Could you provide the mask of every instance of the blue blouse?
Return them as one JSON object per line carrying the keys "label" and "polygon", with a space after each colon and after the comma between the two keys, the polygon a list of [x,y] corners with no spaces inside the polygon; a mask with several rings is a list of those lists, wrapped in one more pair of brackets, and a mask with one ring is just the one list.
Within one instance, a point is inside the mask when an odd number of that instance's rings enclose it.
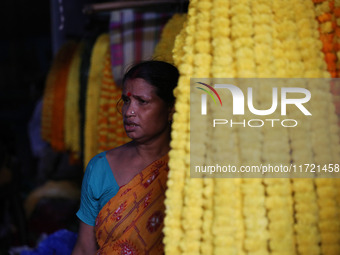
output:
{"label": "blue blouse", "polygon": [[83,178],[81,191],[81,195],[80,208],[76,214],[80,220],[89,225],[95,226],[95,221],[98,214],[105,204],[113,197],[118,193],[119,187],[114,177],[108,162],[106,158],[106,152],[102,152],[92,158],[88,164]]}

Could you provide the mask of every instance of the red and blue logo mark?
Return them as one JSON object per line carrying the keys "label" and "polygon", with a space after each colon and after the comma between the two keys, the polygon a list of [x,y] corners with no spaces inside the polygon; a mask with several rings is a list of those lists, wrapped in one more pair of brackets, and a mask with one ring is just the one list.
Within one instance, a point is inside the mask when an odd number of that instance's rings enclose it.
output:
{"label": "red and blue logo mark", "polygon": [[[205,86],[211,90],[217,97],[218,98],[221,105],[222,107],[222,102],[220,97],[216,90],[211,86],[202,82],[195,82]],[[215,103],[216,105],[216,101],[212,94],[209,90],[199,87],[195,87],[198,89],[200,89],[206,92],[207,93],[208,93]]]}

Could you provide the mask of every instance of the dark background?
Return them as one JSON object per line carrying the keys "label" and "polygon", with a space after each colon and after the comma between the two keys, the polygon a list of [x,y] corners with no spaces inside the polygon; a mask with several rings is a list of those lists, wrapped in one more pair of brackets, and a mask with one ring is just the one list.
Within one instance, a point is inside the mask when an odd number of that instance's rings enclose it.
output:
{"label": "dark background", "polygon": [[[70,39],[79,40],[85,37],[94,36],[101,32],[108,31],[109,14],[105,13],[89,15],[83,13],[84,5],[103,1],[77,0],[37,0],[33,1],[21,0],[5,0],[1,2],[0,13],[0,151],[0,254],[7,254],[10,248],[26,245],[34,247],[41,233],[51,233],[59,228],[68,228],[77,231],[77,220],[74,216],[78,206],[78,201],[71,201],[60,199],[47,199],[40,201],[33,215],[27,220],[24,209],[24,201],[31,192],[45,181],[37,178],[37,171],[38,159],[32,153],[28,131],[28,125],[37,103],[42,97],[46,78],[55,55],[64,42]],[[63,168],[59,166],[65,162],[62,155],[55,154],[51,165],[56,168]],[[78,181],[81,181],[82,165],[76,167]],[[66,167],[68,172],[76,169]]]}

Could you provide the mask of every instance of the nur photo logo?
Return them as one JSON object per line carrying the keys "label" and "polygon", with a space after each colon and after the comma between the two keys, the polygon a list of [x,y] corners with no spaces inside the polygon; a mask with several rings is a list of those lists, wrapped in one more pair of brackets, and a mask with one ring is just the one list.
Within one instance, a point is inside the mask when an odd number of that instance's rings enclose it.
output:
{"label": "nur photo logo", "polygon": [[[226,124],[232,126],[239,125],[253,127],[262,127],[266,122],[270,123],[273,128],[276,122],[281,122],[281,126],[286,127],[294,127],[298,125],[298,121],[295,119],[283,119],[273,118],[264,119],[262,116],[268,116],[275,114],[275,116],[287,116],[287,107],[291,107],[291,112],[301,114],[304,116],[311,116],[312,114],[306,105],[311,99],[311,92],[305,87],[292,86],[289,82],[290,86],[275,86],[275,82],[283,82],[273,79],[272,82],[269,86],[259,86],[259,80],[255,81],[256,86],[251,84],[248,79],[247,83],[242,86],[243,90],[238,86],[227,82],[226,80],[223,84],[220,79],[215,85],[209,85],[205,82],[197,81],[195,83],[195,88],[205,92],[200,94],[201,100],[201,116],[209,115],[207,108],[207,93],[215,104],[215,108],[217,106],[216,97],[219,100],[221,109],[212,108],[214,112],[223,112],[223,107],[232,107],[232,116],[243,116],[247,115],[260,116],[262,117],[258,119],[244,119],[240,122],[238,117],[238,122],[232,119],[218,118],[214,118],[212,124],[213,128],[217,125],[224,125]],[[258,95],[262,93],[266,93],[266,104],[260,106],[256,106],[254,93]],[[221,94],[223,98],[226,104],[222,104]],[[197,84],[203,85],[199,88]]]}
{"label": "nur photo logo", "polygon": [[[201,97],[201,113],[202,115],[206,115],[207,113],[207,96],[206,94],[202,94]],[[219,100],[221,106],[222,106],[222,102],[220,97],[216,90],[211,86],[205,83],[201,82],[197,82],[197,83],[205,86],[211,90],[211,91],[215,93],[215,94]],[[196,88],[204,91],[209,94],[212,99],[216,105],[216,101],[215,99],[209,90],[205,89],[201,87],[196,87]]]}

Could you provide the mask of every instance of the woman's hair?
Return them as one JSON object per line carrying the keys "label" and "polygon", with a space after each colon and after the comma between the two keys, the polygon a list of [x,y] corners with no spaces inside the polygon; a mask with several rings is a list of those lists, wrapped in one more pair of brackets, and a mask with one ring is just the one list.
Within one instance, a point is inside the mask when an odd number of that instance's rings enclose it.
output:
{"label": "woman's hair", "polygon": [[127,80],[139,78],[143,79],[151,85],[157,89],[156,94],[166,103],[171,106],[174,106],[175,98],[173,94],[173,90],[177,85],[179,74],[178,69],[173,65],[166,62],[154,60],[150,60],[141,62],[135,65],[128,70],[124,76],[122,81],[123,87]]}

